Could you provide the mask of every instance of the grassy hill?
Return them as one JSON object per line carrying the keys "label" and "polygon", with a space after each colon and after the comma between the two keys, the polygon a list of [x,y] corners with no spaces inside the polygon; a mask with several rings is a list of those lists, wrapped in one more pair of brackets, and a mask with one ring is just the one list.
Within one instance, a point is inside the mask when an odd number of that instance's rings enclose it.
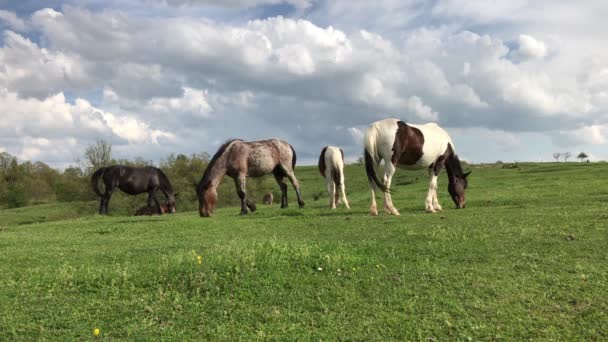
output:
{"label": "grassy hill", "polygon": [[[608,338],[608,253],[608,164],[541,164],[493,165],[473,167],[465,210],[455,210],[447,195],[445,174],[439,179],[439,197],[445,211],[433,215],[423,212],[428,180],[425,172],[397,171],[393,201],[403,216],[368,216],[369,193],[362,166],[348,166],[345,177],[352,209],[328,210],[324,183],[315,167],[301,167],[296,170],[308,206],[299,210],[290,187],[290,209],[259,205],[257,213],[239,217],[237,207],[220,208],[214,217],[202,220],[195,211],[160,217],[126,217],[117,206],[113,217],[96,216],[97,202],[57,204],[0,211],[0,340],[94,340],[93,329],[101,329],[98,339],[117,340],[269,339],[380,340],[515,339],[604,340]],[[271,177],[256,183],[254,196],[259,203],[264,189],[279,190]],[[227,179],[224,186],[232,188],[234,184]]]}

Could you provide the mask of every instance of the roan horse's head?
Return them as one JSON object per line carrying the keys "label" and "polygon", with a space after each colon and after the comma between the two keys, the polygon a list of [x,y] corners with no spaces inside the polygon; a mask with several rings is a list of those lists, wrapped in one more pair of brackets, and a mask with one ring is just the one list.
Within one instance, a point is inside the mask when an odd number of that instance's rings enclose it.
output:
{"label": "roan horse's head", "polygon": [[218,200],[218,196],[215,187],[209,186],[204,186],[200,184],[196,186],[196,191],[199,203],[199,215],[202,217],[210,217],[214,210]]}
{"label": "roan horse's head", "polygon": [[467,177],[472,172],[470,171],[459,176],[455,175],[452,175],[447,178],[449,178],[448,191],[451,197],[455,204],[457,209],[465,208],[466,204],[465,191],[468,185]]}

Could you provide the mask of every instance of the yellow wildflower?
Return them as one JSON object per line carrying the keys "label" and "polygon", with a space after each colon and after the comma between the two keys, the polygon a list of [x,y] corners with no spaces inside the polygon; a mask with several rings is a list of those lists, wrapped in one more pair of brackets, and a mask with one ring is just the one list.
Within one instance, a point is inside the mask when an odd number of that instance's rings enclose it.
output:
{"label": "yellow wildflower", "polygon": [[202,263],[202,256],[198,255],[197,258],[197,262],[200,266]]}
{"label": "yellow wildflower", "polygon": [[99,336],[100,334],[100,330],[99,328],[95,328],[93,331],[93,335],[95,336]]}

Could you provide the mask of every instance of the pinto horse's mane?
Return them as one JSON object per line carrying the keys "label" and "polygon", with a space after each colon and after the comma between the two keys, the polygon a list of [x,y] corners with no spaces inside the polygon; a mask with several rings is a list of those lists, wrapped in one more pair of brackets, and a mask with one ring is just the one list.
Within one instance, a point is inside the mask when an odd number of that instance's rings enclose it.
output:
{"label": "pinto horse's mane", "polygon": [[454,151],[450,143],[448,146],[449,151],[449,155],[445,158],[445,167],[448,174],[449,181],[452,182],[454,177],[460,178],[464,180],[466,186],[467,182],[466,177],[462,169],[462,166],[458,156]]}
{"label": "pinto horse's mane", "polygon": [[220,146],[220,147],[211,159],[205,171],[201,180],[198,185],[197,193],[201,194],[200,193],[203,187],[207,186],[211,180],[211,172],[217,160],[223,155],[230,144],[236,141],[242,141],[242,139],[230,139]]}

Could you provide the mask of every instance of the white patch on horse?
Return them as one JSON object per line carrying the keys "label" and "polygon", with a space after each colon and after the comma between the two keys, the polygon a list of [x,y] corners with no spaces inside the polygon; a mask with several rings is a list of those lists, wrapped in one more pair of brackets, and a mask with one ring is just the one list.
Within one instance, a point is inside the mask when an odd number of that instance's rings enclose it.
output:
{"label": "white patch on horse", "polygon": [[[324,159],[325,163],[325,179],[328,190],[331,209],[335,209],[339,202],[338,198],[340,197],[345,206],[350,209],[349,203],[346,197],[344,175],[344,167],[343,156],[340,148],[333,146],[328,146],[325,151]],[[337,192],[340,192],[338,197]]]}

